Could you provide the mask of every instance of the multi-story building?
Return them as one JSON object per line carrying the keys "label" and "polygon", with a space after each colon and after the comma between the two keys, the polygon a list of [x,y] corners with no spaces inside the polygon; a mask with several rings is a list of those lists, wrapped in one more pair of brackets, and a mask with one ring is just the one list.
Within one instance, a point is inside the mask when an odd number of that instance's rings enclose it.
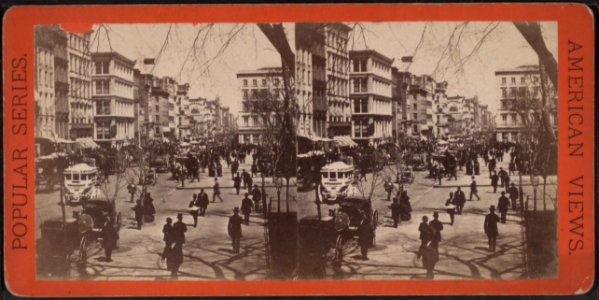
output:
{"label": "multi-story building", "polygon": [[[533,122],[526,124],[522,118],[525,113],[532,114],[532,102],[542,103],[543,93],[545,96],[545,100],[549,114],[551,124],[556,131],[557,129],[557,99],[555,89],[547,79],[545,74],[541,74],[538,65],[523,65],[515,68],[504,69],[500,69],[495,72],[499,94],[500,107],[496,116],[495,125],[496,137],[497,141],[517,141],[523,137],[522,133],[530,128]],[[544,81],[546,88],[542,90],[542,81]],[[532,117],[528,120],[535,120]]]}
{"label": "multi-story building", "polygon": [[414,137],[429,137],[434,136],[435,130],[435,123],[433,118],[435,113],[433,105],[436,85],[432,77],[425,75],[417,76],[408,72],[398,72],[398,79],[401,83],[402,89],[399,93],[405,95],[405,99],[402,104],[403,121],[405,134]]}
{"label": "multi-story building", "polygon": [[190,122],[191,132],[194,137],[207,138],[207,127],[204,121],[204,116],[206,112],[206,103],[207,99],[200,97],[196,98],[190,98],[189,101],[188,117]]}
{"label": "multi-story building", "polygon": [[70,86],[68,99],[70,112],[69,117],[69,131],[71,139],[84,138],[93,138],[94,128],[94,120],[92,94],[91,74],[92,70],[92,63],[89,48],[91,32],[81,33],[68,33],[68,40],[69,88]]}
{"label": "multi-story building", "polygon": [[176,117],[175,121],[177,128],[176,132],[176,136],[180,139],[189,137],[191,134],[190,119],[187,114],[189,110],[189,99],[188,94],[190,86],[188,83],[178,85],[177,89],[176,102]]}
{"label": "multi-story building", "polygon": [[52,140],[55,136],[56,113],[55,96],[55,77],[54,38],[55,34],[52,26],[35,26],[34,36],[35,50],[34,70],[35,74],[35,93],[34,97],[35,105],[35,121],[36,155],[43,155],[53,151],[48,141]]}
{"label": "multi-story building", "polygon": [[55,128],[56,137],[63,139],[69,139],[69,65],[67,47],[68,49],[68,37],[67,33],[56,26],[53,26],[54,38],[54,60],[55,86],[54,84],[55,92],[56,111]]}
{"label": "multi-story building", "polygon": [[133,88],[134,82],[133,61],[116,52],[97,52],[91,54],[95,72],[92,76],[93,90],[92,96],[95,106],[94,114],[95,126],[95,133],[94,138],[98,143],[106,145],[119,147],[133,140],[134,136],[135,107],[134,92]]}
{"label": "multi-story building", "polygon": [[[168,139],[174,136],[174,99],[176,92],[177,83],[171,77],[165,77],[161,78],[153,76],[148,102],[148,130],[149,136],[155,139]],[[173,112],[169,112],[172,108]]]}
{"label": "multi-story building", "polygon": [[448,124],[447,115],[444,111],[442,105],[447,101],[447,97],[446,93],[448,85],[449,84],[445,81],[436,83],[435,88],[435,93],[433,103],[434,125],[434,135],[439,138],[440,137],[447,137],[448,133]]}
{"label": "multi-story building", "polygon": [[326,58],[325,63],[326,93],[325,97],[328,108],[327,115],[328,124],[327,131],[329,137],[334,136],[351,136],[351,107],[349,97],[349,70],[348,39],[351,28],[343,23],[326,23],[321,26],[324,32],[325,44],[325,54]]}
{"label": "multi-story building", "polygon": [[282,70],[278,67],[270,68],[261,68],[257,70],[247,71],[242,71],[237,74],[238,83],[242,94],[242,108],[239,114],[237,127],[238,129],[239,143],[244,144],[258,144],[264,139],[264,135],[268,133],[267,130],[273,130],[277,127],[276,120],[273,115],[281,105],[284,86],[282,82]]}
{"label": "multi-story building", "polygon": [[351,61],[350,82],[350,95],[352,112],[351,135],[354,140],[359,143],[376,145],[384,141],[390,141],[392,138],[392,121],[393,117],[392,100],[392,76],[391,67],[393,60],[373,50],[358,50],[348,52]]}

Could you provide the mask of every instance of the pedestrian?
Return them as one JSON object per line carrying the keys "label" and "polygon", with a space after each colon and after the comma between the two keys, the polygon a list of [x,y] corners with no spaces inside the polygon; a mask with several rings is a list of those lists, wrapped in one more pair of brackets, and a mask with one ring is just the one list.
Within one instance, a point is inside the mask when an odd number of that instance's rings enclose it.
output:
{"label": "pedestrian", "polygon": [[183,260],[183,256],[182,245],[181,243],[175,243],[174,245],[167,253],[166,259],[167,263],[167,269],[172,272],[171,273],[171,279],[177,279],[178,277],[178,273],[179,269],[182,264]]}
{"label": "pedestrian", "polygon": [[398,199],[397,197],[393,199],[393,203],[388,207],[391,209],[393,224],[394,228],[397,228],[400,221],[400,212],[399,197]]}
{"label": "pedestrian", "polygon": [[247,191],[250,192],[251,192],[251,189],[253,185],[253,181],[252,177],[248,175],[247,182]]}
{"label": "pedestrian", "polygon": [[492,170],[492,175],[490,176],[491,182],[491,184],[493,188],[493,193],[496,193],[498,184],[499,177],[494,170],[493,172]]}
{"label": "pedestrian", "polygon": [[235,178],[235,175],[236,173],[238,177],[239,175],[238,171],[239,163],[235,159],[231,164],[231,171],[233,181]]}
{"label": "pedestrian", "polygon": [[171,248],[174,241],[173,233],[172,218],[168,217],[166,219],[166,224],[164,225],[162,230],[163,234],[163,241],[165,242],[165,246],[163,252],[161,256],[162,260],[166,259],[167,255]]}
{"label": "pedestrian", "polygon": [[234,185],[235,191],[236,189],[236,194],[239,195],[239,193],[241,185],[241,178],[238,172],[234,177],[233,179]]}
{"label": "pedestrian", "polygon": [[393,185],[390,178],[389,178],[385,181],[384,186],[384,188],[387,193],[387,201],[391,201],[391,195],[393,191],[394,186]]}
{"label": "pedestrian", "polygon": [[214,178],[215,182],[213,186],[213,195],[212,202],[214,203],[217,197],[218,198],[219,198],[222,203],[223,201],[223,200],[220,195],[220,189],[218,181],[218,178]]}
{"label": "pedestrian", "polygon": [[153,222],[154,220],[154,215],[156,212],[155,208],[153,204],[154,199],[151,196],[150,192],[146,192],[145,195],[143,203],[144,215],[144,221],[147,222]]}
{"label": "pedestrian", "polygon": [[513,175],[515,174],[516,166],[514,160],[511,160],[508,166],[509,174],[507,175]]}
{"label": "pedestrian", "polygon": [[217,162],[216,167],[216,176],[218,177],[222,177],[222,165],[219,160],[219,162]]}
{"label": "pedestrian", "polygon": [[436,174],[438,181],[438,185],[442,185],[442,181],[444,170],[442,166],[440,164],[437,169],[437,173]]}
{"label": "pedestrian", "polygon": [[454,221],[454,216],[456,212],[455,197],[454,199],[453,192],[450,192],[449,194],[449,198],[447,199],[445,204],[447,213],[449,214],[450,218],[450,225],[453,225]]}
{"label": "pedestrian", "polygon": [[242,236],[242,230],[241,225],[243,220],[239,214],[239,208],[234,206],[234,215],[229,218],[228,227],[228,233],[232,240],[233,252],[237,254],[240,252],[240,240]]}
{"label": "pedestrian", "polygon": [[491,205],[490,208],[490,213],[485,216],[484,227],[484,231],[488,238],[489,247],[489,251],[495,252],[496,246],[496,241],[498,234],[498,228],[497,224],[499,221],[499,217],[495,213],[495,206]]}
{"label": "pedestrian", "polygon": [[480,200],[480,198],[478,194],[477,185],[476,181],[474,176],[472,176],[472,181],[470,185],[470,192],[469,201],[472,201],[472,196],[475,195],[479,202]]}
{"label": "pedestrian", "polygon": [[132,209],[134,212],[134,217],[137,223],[137,229],[140,230],[141,230],[142,225],[143,221],[143,213],[144,209],[142,205],[141,200],[137,200],[136,203],[136,204]]}
{"label": "pedestrian", "polygon": [[511,183],[511,184],[508,190],[507,191],[511,200],[512,204],[512,208],[513,210],[517,210],[517,201],[520,195],[519,196],[519,192],[518,188],[516,188],[514,183]]}
{"label": "pedestrian", "polygon": [[362,217],[361,223],[358,227],[358,244],[360,248],[361,252],[362,260],[368,260],[368,247],[372,246],[373,238],[373,232],[367,222],[365,217]]}
{"label": "pedestrian", "polygon": [[504,189],[507,190],[509,188],[510,184],[510,177],[507,173],[506,171],[504,181]]}
{"label": "pedestrian", "polygon": [[493,175],[491,174],[495,172],[496,162],[496,161],[494,157],[492,157],[489,161],[488,165],[490,177],[491,176]]}
{"label": "pedestrian", "polygon": [[503,191],[502,190],[501,195],[501,196],[498,200],[497,208],[500,214],[501,223],[505,224],[506,222],[506,216],[508,209],[510,205],[509,199],[505,196],[505,192]]}
{"label": "pedestrian", "polygon": [[438,249],[432,242],[427,245],[426,245],[422,248],[423,266],[425,268],[426,272],[426,278],[429,279],[433,279],[434,277],[434,268],[436,264],[438,261],[439,256],[438,251]]}
{"label": "pedestrian", "polygon": [[173,242],[176,244],[181,244],[185,243],[185,234],[187,230],[187,226],[182,221],[183,217],[182,213],[178,213],[177,216],[177,221],[173,225],[172,231],[173,235]]}
{"label": "pedestrian", "polygon": [[129,193],[130,193],[130,202],[133,203],[134,201],[134,197],[137,190],[137,186],[133,183],[130,183],[127,188]]}
{"label": "pedestrian", "polygon": [[189,206],[190,213],[194,221],[194,225],[193,226],[194,228],[197,227],[197,221],[200,208],[200,205],[198,200],[198,196],[197,194],[193,194],[193,199],[190,201]]}
{"label": "pedestrian", "polygon": [[251,177],[255,177],[253,176],[258,172],[258,168],[256,162],[257,161],[254,161],[251,166],[250,171],[251,173]]}
{"label": "pedestrian", "polygon": [[251,211],[254,206],[252,200],[249,199],[248,194],[249,193],[245,193],[244,196],[243,200],[242,198],[241,209],[242,213],[244,216],[244,221],[245,225],[249,225],[249,219]]}
{"label": "pedestrian", "polygon": [[209,202],[208,195],[205,193],[203,188],[202,188],[198,196],[198,200],[200,209],[200,214],[201,216],[205,216],[206,211],[209,204]]}
{"label": "pedestrian", "polygon": [[250,178],[250,176],[246,171],[245,169],[242,169],[241,176],[243,184],[243,189],[247,189],[248,187],[248,178]]}
{"label": "pedestrian", "polygon": [[411,212],[412,210],[410,202],[410,198],[408,195],[406,190],[403,190],[399,198],[399,204],[400,220],[405,221],[409,221],[411,218]]}
{"label": "pedestrian", "polygon": [[474,175],[480,175],[480,167],[479,163],[477,159],[474,159],[474,165],[473,163],[474,171]]}
{"label": "pedestrian", "polygon": [[102,232],[102,242],[105,253],[105,258],[106,262],[112,262],[111,256],[112,252],[116,247],[118,238],[118,233],[114,227],[111,218],[106,216],[107,218],[103,225]]}
{"label": "pedestrian", "polygon": [[254,209],[258,211],[262,200],[262,195],[261,191],[256,184],[254,187],[251,193],[252,197],[252,199],[254,202]]}
{"label": "pedestrian", "polygon": [[421,244],[417,253],[417,260],[418,258],[419,260],[422,255],[425,248],[431,240],[432,238],[432,230],[430,226],[428,224],[428,219],[427,215],[422,217],[422,221],[420,224],[418,229],[420,234],[419,237],[421,241]]}
{"label": "pedestrian", "polygon": [[438,219],[439,215],[438,212],[434,212],[433,214],[433,218],[434,219],[429,222],[429,226],[430,226],[432,231],[431,244],[436,248],[438,248],[438,245],[441,240],[441,231],[443,230],[443,226],[441,222]]}
{"label": "pedestrian", "polygon": [[508,175],[506,171],[501,167],[500,166],[498,174],[500,182],[500,186],[503,187],[505,186],[505,179]]}

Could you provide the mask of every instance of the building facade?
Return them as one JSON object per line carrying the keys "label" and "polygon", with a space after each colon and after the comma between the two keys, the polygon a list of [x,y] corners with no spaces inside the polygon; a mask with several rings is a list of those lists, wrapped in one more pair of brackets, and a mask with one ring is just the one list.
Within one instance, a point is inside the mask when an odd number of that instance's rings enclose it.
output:
{"label": "building facade", "polygon": [[238,83],[241,90],[242,98],[242,108],[239,114],[237,125],[239,144],[258,144],[264,139],[264,135],[268,134],[267,130],[272,130],[277,126],[276,119],[273,115],[277,112],[277,108],[281,106],[283,97],[284,88],[282,80],[282,72],[281,68],[276,67],[274,68],[263,68],[251,71],[242,71],[237,74]]}
{"label": "building facade", "polygon": [[357,143],[376,145],[382,142],[392,140],[392,124],[393,116],[392,93],[392,74],[391,67],[393,60],[373,50],[361,50],[357,51],[350,51],[349,55],[351,63],[350,78],[350,93],[352,116],[351,129],[351,136]]}
{"label": "building facade", "polygon": [[94,104],[94,113],[95,129],[94,140],[100,144],[119,147],[128,143],[133,140],[135,131],[134,127],[135,115],[134,84],[133,61],[116,52],[97,52],[91,54],[92,60],[94,64],[94,73],[92,76],[93,90],[92,97]]}
{"label": "building facade", "polygon": [[327,132],[329,137],[342,136],[351,136],[351,106],[349,96],[349,76],[350,70],[349,65],[348,40],[351,28],[343,23],[327,23],[322,26],[324,32],[325,44],[325,65],[326,93],[325,98],[328,109],[327,112]]}
{"label": "building facade", "polygon": [[55,136],[54,129],[56,122],[55,89],[55,72],[54,67],[55,63],[54,52],[54,30],[49,26],[36,26],[34,34],[35,42],[35,60],[34,64],[35,70],[35,94],[34,98],[35,106],[35,137],[43,139],[51,139]]}
{"label": "building facade", "polygon": [[[532,115],[534,112],[534,107],[540,108],[542,101],[546,103],[549,113],[550,122],[555,132],[557,129],[557,98],[555,89],[545,75],[541,73],[538,65],[523,65],[515,68],[504,69],[500,69],[495,72],[496,82],[499,93],[499,109],[495,117],[495,124],[496,140],[514,142],[524,138],[523,133],[532,128],[535,119]],[[525,116],[529,121],[523,120]]]}
{"label": "building facade", "polygon": [[84,33],[68,33],[68,37],[69,89],[69,94],[68,99],[70,111],[69,118],[69,131],[71,139],[84,138],[93,138],[94,128],[94,119],[92,95],[92,85],[91,81],[92,63],[89,48],[91,31]]}

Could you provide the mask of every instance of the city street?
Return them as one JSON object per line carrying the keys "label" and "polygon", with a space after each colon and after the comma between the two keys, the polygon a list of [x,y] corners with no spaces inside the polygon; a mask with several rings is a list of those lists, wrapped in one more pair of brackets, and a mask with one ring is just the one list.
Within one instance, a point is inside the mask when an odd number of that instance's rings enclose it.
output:
{"label": "city street", "polygon": [[[199,188],[191,188],[198,183],[186,184],[186,189],[176,189],[178,184],[174,180],[169,180],[170,174],[159,174],[158,183],[150,189],[157,212],[155,222],[143,224],[141,231],[137,230],[127,190],[120,192],[117,201],[117,210],[123,214],[123,225],[119,234],[118,248],[114,250],[112,257],[113,261],[109,263],[102,261],[104,254],[98,242],[94,245],[92,253],[88,255],[87,264],[84,270],[78,268],[76,262],[72,264],[71,276],[91,279],[132,280],[170,279],[170,271],[166,270],[166,264],[159,258],[164,246],[162,230],[166,218],[171,217],[175,222],[177,213],[183,213],[183,221],[188,227],[184,249],[184,261],[181,267],[179,280],[206,280],[257,279],[265,278],[266,270],[263,218],[260,213],[252,212],[249,226],[243,226],[243,236],[241,240],[241,253],[234,255],[232,251],[231,241],[227,234],[228,217],[232,215],[233,207],[241,205],[242,193],[238,196],[230,183],[230,171],[224,168],[221,186],[221,194],[224,202],[210,203],[205,217],[199,217],[197,229],[193,227],[193,220],[187,208],[193,194],[199,192]],[[52,193],[36,194],[36,227],[39,228],[42,220],[61,217],[61,211],[57,201],[59,197],[59,190]],[[272,185],[267,185],[266,194],[276,202],[276,190]],[[203,172],[200,183],[214,182]],[[71,216],[71,212],[81,207],[67,207],[67,216]],[[250,169],[251,157],[240,168]],[[212,202],[212,189],[205,190]],[[36,230],[36,238],[40,238],[40,230]],[[291,186],[290,193],[295,191],[295,187]]]}

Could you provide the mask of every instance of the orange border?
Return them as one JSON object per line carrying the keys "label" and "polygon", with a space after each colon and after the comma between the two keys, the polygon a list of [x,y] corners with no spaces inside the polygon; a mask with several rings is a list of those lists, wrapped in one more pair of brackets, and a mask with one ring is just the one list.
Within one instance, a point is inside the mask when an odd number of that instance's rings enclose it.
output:
{"label": "orange border", "polygon": [[[33,189],[28,190],[29,202],[23,211],[30,216],[26,221],[29,231],[26,241],[29,245],[28,251],[14,251],[10,249],[10,241],[5,241],[5,264],[6,284],[14,294],[24,296],[170,295],[174,296],[197,295],[290,295],[431,294],[567,294],[586,292],[593,285],[595,260],[594,231],[594,42],[593,15],[585,5],[574,4],[360,4],[272,5],[147,5],[31,6],[12,7],[6,14],[4,20],[4,46],[5,110],[4,128],[5,172],[10,172],[19,165],[10,159],[15,147],[29,147],[28,166],[29,187],[33,186],[33,110],[33,24],[63,23],[73,28],[88,28],[94,23],[238,22],[397,21],[452,21],[461,20],[484,21],[544,20],[558,22],[559,60],[559,150],[559,224],[559,278],[543,280],[385,281],[271,281],[255,282],[237,281],[187,282],[167,281],[156,284],[143,281],[41,281],[35,280],[34,253],[34,196]],[[577,158],[567,156],[567,87],[567,39],[572,39],[582,45],[585,88],[583,135],[585,157]],[[12,135],[12,93],[10,89],[11,59],[27,54],[28,82],[28,131],[26,135]],[[568,223],[572,215],[567,212],[567,182],[577,174],[585,174],[584,205],[584,249],[569,256],[567,247]],[[11,185],[18,182],[16,176],[4,176],[5,237],[11,237]]]}

